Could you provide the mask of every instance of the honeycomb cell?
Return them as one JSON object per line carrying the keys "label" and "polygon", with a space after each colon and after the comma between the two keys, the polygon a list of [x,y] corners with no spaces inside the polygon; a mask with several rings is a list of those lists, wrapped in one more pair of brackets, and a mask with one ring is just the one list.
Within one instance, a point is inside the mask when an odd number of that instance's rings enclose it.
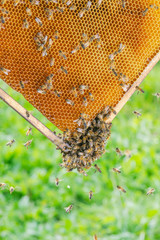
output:
{"label": "honeycomb cell", "polygon": [[[39,5],[34,5],[28,0],[24,0],[15,7],[14,0],[7,0],[5,4],[0,3],[0,16],[5,17],[5,23],[0,22],[0,66],[10,70],[7,76],[0,70],[0,77],[14,89],[19,92],[35,107],[52,122],[62,130],[68,129],[73,130],[77,127],[73,120],[78,119],[81,112],[87,112],[92,120],[106,105],[116,106],[125,93],[119,81],[120,74],[127,76],[129,87],[133,84],[160,49],[160,1],[142,0],[127,0],[124,8],[121,0],[102,1],[101,5],[97,9],[97,0],[91,0],[92,4],[89,10],[85,10],[83,17],[79,18],[79,12],[86,6],[87,0],[73,0],[72,3],[77,7],[75,11],[70,10],[70,6],[66,6],[66,1],[59,0],[57,4],[41,0]],[[47,55],[42,57],[42,51],[38,51],[36,43],[34,39],[40,30],[45,37],[47,34],[47,43],[42,47],[46,47],[50,38],[53,40],[52,46],[47,49]],[[46,83],[46,78],[52,73],[54,74],[53,81],[53,88],[45,94],[38,93],[37,90]],[[53,19],[48,20],[46,15],[45,8],[53,9]],[[89,86],[89,89],[84,91],[84,95],[79,94],[79,85],[84,85]],[[110,69],[111,63],[109,56],[114,53],[114,71]],[[76,88],[78,95],[76,99],[70,91],[72,87]],[[84,107],[81,103],[84,96],[88,99],[88,106]],[[29,22],[29,28],[24,30],[23,25],[24,18]],[[64,52],[67,58],[67,61],[58,55],[60,50]],[[73,107],[65,103],[68,98],[75,103]],[[43,25],[39,26],[34,19],[37,17],[42,21]],[[50,57],[54,57],[55,61],[54,65],[50,67]],[[26,12],[26,7],[30,8],[32,15],[28,16]],[[88,95],[90,91],[93,95],[95,100],[91,101]],[[23,90],[20,87],[19,81],[23,81],[25,86]],[[55,90],[60,92],[60,98],[54,95]],[[8,10],[10,14],[4,14],[2,10],[4,8]],[[120,44],[125,46],[123,50],[119,51]],[[82,34],[87,34],[88,38],[84,40]],[[66,68],[67,74],[60,69],[62,67]],[[148,11],[144,17],[143,12],[148,7]],[[99,34],[98,38],[93,39],[91,38]],[[63,7],[63,11],[57,10]],[[89,44],[85,48],[84,44]],[[74,49],[76,53],[71,53]],[[149,7],[152,3],[153,7]]]}

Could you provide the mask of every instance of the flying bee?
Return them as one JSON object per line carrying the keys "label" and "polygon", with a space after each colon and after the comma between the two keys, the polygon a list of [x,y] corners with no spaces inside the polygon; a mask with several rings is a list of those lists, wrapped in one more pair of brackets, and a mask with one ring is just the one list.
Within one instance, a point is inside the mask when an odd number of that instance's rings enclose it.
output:
{"label": "flying bee", "polygon": [[0,67],[0,71],[7,75],[9,75],[7,74],[11,71],[3,67]]}
{"label": "flying bee", "polygon": [[136,89],[137,90],[140,92],[144,93],[144,90],[138,86],[135,87]]}
{"label": "flying bee", "polygon": [[63,72],[66,74],[68,74],[68,72],[62,65],[60,68],[62,71]]}
{"label": "flying bee", "polygon": [[61,181],[63,181],[58,178],[56,178],[55,181],[55,185],[58,186],[60,182]]}
{"label": "flying bee", "polygon": [[75,4],[73,4],[68,8],[72,11],[76,11],[77,7]]}
{"label": "flying bee", "polygon": [[99,8],[103,0],[98,0],[97,3],[96,7]]}
{"label": "flying bee", "polygon": [[70,213],[73,207],[73,205],[69,205],[68,207],[64,208],[66,212],[66,213]]}
{"label": "flying bee", "polygon": [[120,168],[122,167],[117,167],[119,168],[113,168],[113,171],[120,174],[121,172]]}
{"label": "flying bee", "polygon": [[72,100],[66,99],[66,103],[72,106],[74,106],[74,102]]}
{"label": "flying bee", "polygon": [[54,38],[57,40],[59,37],[59,33],[60,32],[56,31],[54,33]]}
{"label": "flying bee", "polygon": [[14,139],[12,140],[10,140],[6,145],[6,146],[10,146],[11,147],[15,141]]}
{"label": "flying bee", "polygon": [[91,101],[94,101],[94,97],[92,93],[90,91],[89,93],[89,97]]}
{"label": "flying bee", "polygon": [[98,240],[96,233],[93,237],[93,240]]}
{"label": "flying bee", "polygon": [[75,47],[71,52],[71,54],[73,54],[77,52],[80,48],[80,46],[79,45]]}
{"label": "flying bee", "polygon": [[122,187],[117,185],[117,189],[122,192],[125,193],[126,193],[126,190]]}
{"label": "flying bee", "polygon": [[142,15],[145,16],[146,16],[147,13],[149,9],[147,7],[143,12],[142,10]]}
{"label": "flying bee", "polygon": [[83,104],[86,108],[88,106],[88,102],[86,97],[83,97]]}
{"label": "flying bee", "polygon": [[89,195],[89,199],[91,200],[93,196],[93,192],[94,191],[90,190]]}
{"label": "flying bee", "polygon": [[32,142],[32,140],[27,141],[24,145],[28,150],[29,145],[30,146]]}
{"label": "flying bee", "polygon": [[31,134],[32,136],[32,128],[31,127],[27,130],[26,135],[27,136],[29,136]]}
{"label": "flying bee", "polygon": [[59,51],[59,56],[65,59],[66,61],[67,59],[67,58],[65,54],[65,53],[60,50]]}
{"label": "flying bee", "polygon": [[56,60],[52,57],[50,60],[50,67],[52,67],[54,65],[55,61]]}
{"label": "flying bee", "polygon": [[30,115],[29,111],[26,111],[26,115],[28,119],[30,116]]}
{"label": "flying bee", "polygon": [[29,22],[25,19],[24,18],[22,27],[28,29],[29,27]]}
{"label": "flying bee", "polygon": [[154,190],[156,189],[152,188],[148,190],[146,194],[146,195],[150,195],[154,192],[156,191]]}
{"label": "flying bee", "polygon": [[6,187],[6,183],[0,183],[0,188],[3,189]]}
{"label": "flying bee", "polygon": [[11,194],[14,192],[15,188],[11,186],[9,190],[10,191],[10,195]]}
{"label": "flying bee", "polygon": [[72,87],[71,91],[70,91],[74,96],[75,97],[79,96],[78,95],[78,93],[75,87]]}
{"label": "flying bee", "polygon": [[52,91],[54,92],[55,96],[60,97],[61,92],[60,92],[56,90]]}
{"label": "flying bee", "polygon": [[94,166],[98,172],[102,173],[102,172],[96,163]]}
{"label": "flying bee", "polygon": [[141,113],[137,111],[133,111],[134,114],[138,117],[142,116],[142,114]]}
{"label": "flying bee", "polygon": [[42,26],[43,24],[41,20],[37,17],[35,17],[35,20],[39,26]]}
{"label": "flying bee", "polygon": [[151,95],[158,97],[156,98],[159,99],[160,97],[160,93],[155,93]]}
{"label": "flying bee", "polygon": [[124,155],[122,153],[118,147],[116,147],[116,153],[121,156]]}

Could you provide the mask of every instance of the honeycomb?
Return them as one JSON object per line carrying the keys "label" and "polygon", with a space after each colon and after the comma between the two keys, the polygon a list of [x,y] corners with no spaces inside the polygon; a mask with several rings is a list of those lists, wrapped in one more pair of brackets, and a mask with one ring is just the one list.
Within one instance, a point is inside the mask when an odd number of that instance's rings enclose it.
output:
{"label": "honeycomb", "polygon": [[[19,92],[36,108],[55,125],[61,130],[70,129],[72,132],[77,126],[76,119],[78,119],[81,113],[85,113],[89,115],[89,120],[94,119],[103,109],[105,105],[115,107],[122,98],[129,87],[133,84],[156,54],[160,51],[160,1],[142,0],[93,0],[89,1],[83,0],[8,0],[1,0],[0,7],[0,78],[14,89]],[[35,39],[40,31],[45,39],[45,44],[43,50],[38,49]],[[47,78],[53,74],[53,80],[49,89],[45,89]],[[87,88],[83,92],[81,88],[83,85]],[[126,82],[127,80],[127,90],[124,86]],[[44,90],[45,94],[40,93]]]}

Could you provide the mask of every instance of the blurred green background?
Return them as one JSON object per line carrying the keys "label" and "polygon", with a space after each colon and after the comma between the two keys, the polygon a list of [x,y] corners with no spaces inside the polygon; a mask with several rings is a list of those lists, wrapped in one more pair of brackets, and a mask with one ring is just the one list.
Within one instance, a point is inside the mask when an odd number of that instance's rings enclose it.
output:
{"label": "blurred green background", "polygon": [[[93,169],[87,172],[89,177],[82,176],[75,171],[67,173],[58,166],[61,161],[61,157],[60,153],[51,142],[35,129],[33,129],[33,136],[26,137],[26,130],[30,127],[28,123],[2,101],[0,99],[0,182],[4,182],[11,186],[16,187],[15,191],[11,195],[8,190],[0,190],[0,239],[11,240],[34,240],[38,239],[43,240],[68,240],[72,239],[79,240],[92,240],[95,233],[100,240],[160,240],[160,102],[152,94],[156,92],[160,92],[160,63],[154,67],[141,86],[146,93],[135,93],[118,115],[113,122],[112,134],[110,139],[106,148],[106,152],[101,159],[97,162],[103,173],[101,174]],[[0,86],[52,130],[59,131],[36,110],[18,93],[17,93],[0,80]],[[132,158],[118,156],[115,151],[115,147],[119,147],[122,152],[128,149],[132,151]],[[68,215],[63,209],[73,203],[73,211]],[[127,194],[122,194],[116,188],[117,185],[121,185],[127,190]],[[13,138],[17,141],[11,148],[6,146],[6,143]],[[34,139],[28,150],[22,145],[30,139]],[[145,196],[149,187],[155,188],[155,193],[149,196]],[[121,166],[122,173],[118,175],[111,168]],[[142,117],[138,118],[133,114],[134,109],[142,113]],[[92,200],[89,200],[88,194],[91,189],[95,192]],[[54,181],[56,177],[62,180],[57,188]]]}

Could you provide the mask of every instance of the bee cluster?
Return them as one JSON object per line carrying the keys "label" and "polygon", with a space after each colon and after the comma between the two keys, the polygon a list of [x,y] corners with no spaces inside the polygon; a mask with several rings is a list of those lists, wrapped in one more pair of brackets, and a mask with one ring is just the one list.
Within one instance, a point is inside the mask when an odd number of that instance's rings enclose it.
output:
{"label": "bee cluster", "polygon": [[105,148],[106,142],[109,138],[110,136],[110,132],[112,124],[111,123],[107,123],[107,121],[112,111],[112,109],[108,106],[107,106],[96,117],[92,122],[88,121],[87,122],[87,117],[89,117],[82,113],[80,117],[77,121],[79,128],[77,128],[77,131],[73,132],[73,133],[68,130],[65,131],[63,135],[63,139],[65,143],[69,144],[71,148],[70,148],[68,152],[62,153],[63,155],[63,163],[60,165],[64,167],[69,171],[71,171],[76,168],[79,172],[84,173],[84,168],[89,169],[94,161],[95,161],[105,152]]}

